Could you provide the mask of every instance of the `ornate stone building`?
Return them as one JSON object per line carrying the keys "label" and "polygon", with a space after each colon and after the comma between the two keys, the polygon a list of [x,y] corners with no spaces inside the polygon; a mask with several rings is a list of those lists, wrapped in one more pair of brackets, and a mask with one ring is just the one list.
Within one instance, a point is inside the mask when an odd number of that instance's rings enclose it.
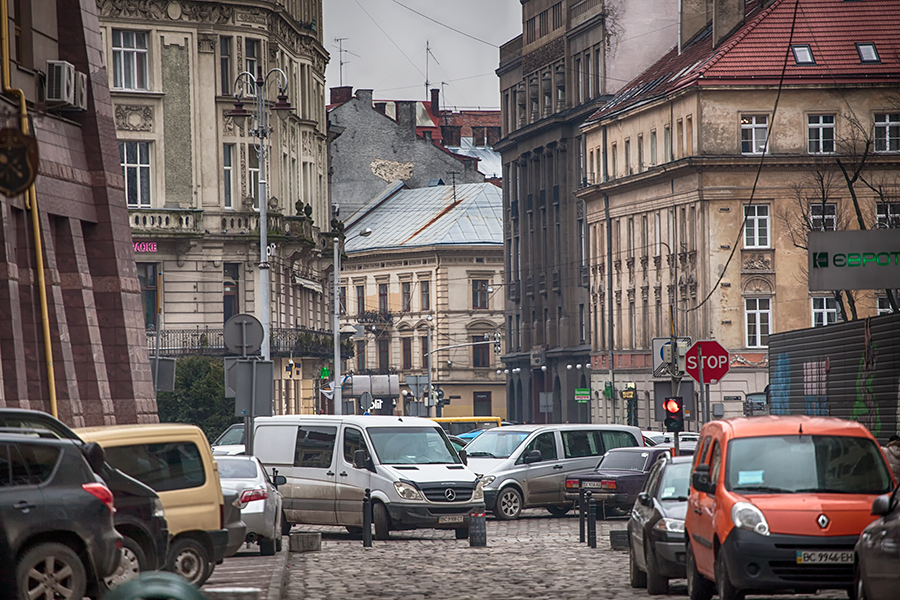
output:
{"label": "ornate stone building", "polygon": [[[326,270],[331,267],[330,246],[321,233],[331,228],[326,159],[325,68],[328,57],[322,43],[322,0],[264,0],[254,3],[187,0],[98,0],[103,55],[107,60],[121,165],[125,176],[125,190],[151,354],[159,344],[161,354],[222,353],[222,323],[234,313],[259,314],[259,194],[260,166],[252,126],[238,126],[227,114],[233,107],[235,93],[243,93],[246,109],[253,111],[254,88],[235,84],[239,73],[281,69],[287,77],[285,92],[295,111],[283,121],[272,115],[266,166],[270,287],[271,355],[276,364],[275,411],[312,411],[317,370],[330,356],[329,301]],[[263,93],[273,101],[278,91],[274,73]]]}

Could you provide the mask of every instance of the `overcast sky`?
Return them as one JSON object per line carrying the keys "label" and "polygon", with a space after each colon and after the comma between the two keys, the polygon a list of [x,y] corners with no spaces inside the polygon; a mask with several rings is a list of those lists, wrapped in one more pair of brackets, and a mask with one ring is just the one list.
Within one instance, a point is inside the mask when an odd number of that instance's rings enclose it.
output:
{"label": "overcast sky", "polygon": [[337,38],[346,38],[341,43],[344,49],[343,85],[374,90],[375,99],[404,100],[426,100],[426,41],[430,44],[431,54],[428,58],[428,79],[432,87],[442,90],[443,104],[450,108],[499,108],[499,84],[495,71],[499,63],[499,46],[521,33],[521,4],[519,0],[324,0],[324,44],[331,57],[326,73],[327,88],[340,86],[340,55]]}

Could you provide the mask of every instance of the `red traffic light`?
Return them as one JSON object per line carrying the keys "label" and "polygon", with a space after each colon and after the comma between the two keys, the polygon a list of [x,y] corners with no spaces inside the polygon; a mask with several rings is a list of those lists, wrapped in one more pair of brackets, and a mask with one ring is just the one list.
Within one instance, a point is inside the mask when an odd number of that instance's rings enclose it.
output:
{"label": "red traffic light", "polygon": [[663,405],[664,409],[667,413],[673,414],[678,413],[681,409],[681,404],[676,398],[670,398],[665,400]]}

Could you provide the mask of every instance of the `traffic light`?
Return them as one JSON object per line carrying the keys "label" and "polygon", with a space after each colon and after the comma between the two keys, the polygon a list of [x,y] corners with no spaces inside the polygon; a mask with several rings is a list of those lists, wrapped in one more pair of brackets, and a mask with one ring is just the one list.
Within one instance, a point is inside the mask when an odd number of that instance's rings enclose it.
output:
{"label": "traffic light", "polygon": [[663,405],[665,416],[664,424],[667,432],[680,432],[684,430],[684,414],[683,399],[680,397],[671,397],[665,399]]}
{"label": "traffic light", "polygon": [[501,334],[498,332],[496,332],[494,338],[494,348],[495,354],[500,355],[502,350],[501,347]]}

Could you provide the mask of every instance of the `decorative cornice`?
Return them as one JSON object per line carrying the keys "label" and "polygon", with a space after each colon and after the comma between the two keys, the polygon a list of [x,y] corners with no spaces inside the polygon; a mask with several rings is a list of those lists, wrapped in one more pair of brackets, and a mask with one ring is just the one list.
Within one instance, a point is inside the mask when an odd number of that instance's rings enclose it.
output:
{"label": "decorative cornice", "polygon": [[229,23],[233,23],[234,13],[234,7],[224,4],[186,0],[97,0],[98,13],[101,18],[135,18],[160,21],[166,20],[171,21],[197,22],[218,25]]}
{"label": "decorative cornice", "polygon": [[153,106],[115,105],[115,115],[116,129],[122,131],[129,131],[148,132],[153,130]]}

